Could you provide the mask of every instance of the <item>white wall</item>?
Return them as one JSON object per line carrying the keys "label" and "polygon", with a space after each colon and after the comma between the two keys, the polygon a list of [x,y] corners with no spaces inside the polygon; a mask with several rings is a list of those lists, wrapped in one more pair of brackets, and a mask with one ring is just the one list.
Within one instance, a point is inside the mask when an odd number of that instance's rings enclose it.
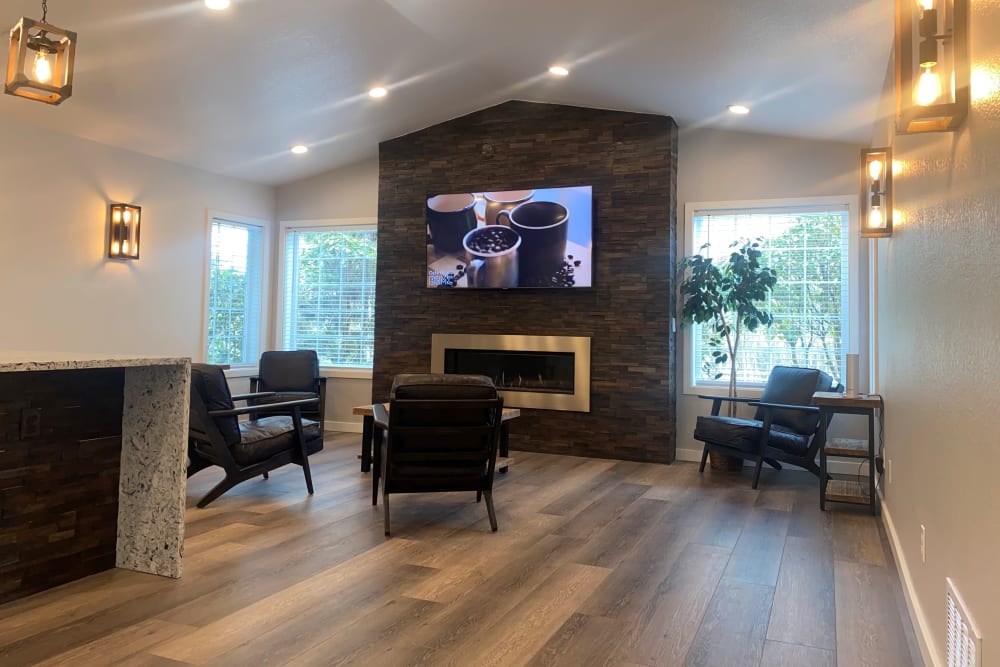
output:
{"label": "white wall", "polygon": [[[972,111],[958,132],[894,137],[889,121],[876,130],[872,145],[891,144],[902,169],[894,178],[896,210],[901,214],[891,238],[879,242],[878,309],[881,391],[886,397],[887,460],[891,460],[892,476],[886,490],[885,515],[917,627],[932,664],[945,664],[945,577],[952,577],[984,636],[984,665],[1000,665],[1000,588],[994,566],[1000,550],[1000,438],[996,422],[1000,413],[1000,260],[1000,39],[1000,8],[996,3],[971,3],[972,69],[991,65],[994,88],[974,86]],[[892,76],[886,82],[885,117],[892,115]],[[926,562],[921,562],[920,525],[926,526]]]}
{"label": "white wall", "polygon": [[[686,254],[685,223],[685,204],[693,202],[793,198],[812,196],[856,195],[859,188],[858,164],[861,146],[847,143],[817,141],[738,132],[703,129],[681,130],[679,139],[678,198],[678,258]],[[702,444],[692,438],[697,417],[708,413],[710,402],[683,393],[683,367],[679,367],[677,374],[677,457],[682,460],[700,460]],[[851,416],[840,415],[831,424],[831,434],[864,437],[864,422]],[[678,330],[678,365],[685,363],[681,354],[686,327]],[[862,270],[861,281],[866,282],[867,274]],[[866,261],[859,257],[859,263],[866,266]],[[862,312],[866,310],[866,302],[861,305]]]}
{"label": "white wall", "polygon": [[[0,281],[4,302],[0,325],[0,349],[188,356],[202,360],[203,287],[206,245],[206,208],[271,220],[274,215],[274,188],[242,182],[70,136],[57,134],[5,118],[0,125]],[[142,206],[140,260],[127,262],[106,259],[107,206],[114,200]]]}
{"label": "white wall", "polygon": [[[277,192],[276,216],[279,221],[294,221],[348,218],[376,218],[378,211],[378,160],[370,160],[336,169],[301,181],[278,187]],[[351,407],[372,402],[372,384],[370,378],[328,377],[326,419],[328,427],[338,430],[361,430],[361,418],[351,414]]]}

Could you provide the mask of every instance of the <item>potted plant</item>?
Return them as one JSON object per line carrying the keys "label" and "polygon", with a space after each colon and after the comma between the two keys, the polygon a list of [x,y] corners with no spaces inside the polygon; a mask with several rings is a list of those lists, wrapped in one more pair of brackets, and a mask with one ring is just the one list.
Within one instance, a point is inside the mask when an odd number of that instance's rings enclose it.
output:
{"label": "potted plant", "polygon": [[[716,368],[715,379],[722,378],[725,365],[729,365],[728,397],[736,397],[738,358],[742,334],[746,331],[752,332],[762,325],[769,326],[774,318],[764,308],[766,301],[777,281],[777,275],[773,269],[761,265],[761,239],[752,240],[742,239],[733,243],[728,258],[716,264],[712,258],[697,254],[683,258],[678,265],[679,289],[682,306],[682,323],[708,325],[711,337],[710,352],[704,361],[707,366]],[[713,454],[712,468],[727,467],[731,469],[743,464],[738,458],[723,465]],[[736,403],[730,402],[728,406],[728,416],[735,416]]]}

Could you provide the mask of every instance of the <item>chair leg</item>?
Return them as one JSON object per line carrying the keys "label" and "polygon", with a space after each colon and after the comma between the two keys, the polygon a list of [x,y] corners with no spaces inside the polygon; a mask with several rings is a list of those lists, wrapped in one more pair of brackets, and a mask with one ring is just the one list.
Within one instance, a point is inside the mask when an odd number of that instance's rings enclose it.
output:
{"label": "chair leg", "polygon": [[488,490],[483,492],[485,497],[488,514],[492,532],[497,532],[498,528],[497,523],[493,501],[492,492]]}
{"label": "chair leg", "polygon": [[204,508],[227,491],[235,486],[240,481],[235,481],[227,476],[217,484],[197,503],[197,507]]}
{"label": "chair leg", "polygon": [[705,467],[708,458],[709,450],[707,442],[703,447],[703,451],[699,469],[699,472],[703,474]]}
{"label": "chair leg", "polygon": [[389,536],[390,534],[389,494],[384,492],[383,495],[384,523],[384,532],[385,536]]}
{"label": "chair leg", "polygon": [[752,489],[757,489],[764,459],[762,456],[757,456],[756,459],[755,471],[752,485]]}
{"label": "chair leg", "polygon": [[268,472],[264,472],[262,475],[262,476],[264,480],[268,480],[269,478],[269,474]]}
{"label": "chair leg", "polygon": [[302,466],[309,496],[310,495],[314,495],[314,490],[308,458],[303,449],[303,459]]}
{"label": "chair leg", "polygon": [[477,490],[476,497],[476,501],[477,503],[481,502],[482,498],[482,492],[481,490]]}
{"label": "chair leg", "polygon": [[764,461],[772,467],[777,470],[781,470],[782,466],[779,462],[771,458],[765,458]]}
{"label": "chair leg", "polygon": [[378,494],[380,479],[380,466],[372,466],[372,505],[377,507],[378,501]]}

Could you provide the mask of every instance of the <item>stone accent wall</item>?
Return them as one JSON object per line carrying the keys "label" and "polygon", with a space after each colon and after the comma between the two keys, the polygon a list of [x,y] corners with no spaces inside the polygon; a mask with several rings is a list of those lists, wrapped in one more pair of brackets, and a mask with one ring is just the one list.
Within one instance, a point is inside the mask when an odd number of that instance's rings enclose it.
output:
{"label": "stone accent wall", "polygon": [[[480,111],[380,144],[378,283],[376,300],[373,400],[386,400],[394,373],[430,371],[431,333],[473,333],[587,336],[592,338],[591,413],[526,410],[511,426],[511,449],[644,461],[672,462],[675,449],[675,339],[670,322],[674,309],[673,266],[675,262],[677,127],[670,117],[514,101]],[[593,185],[595,287],[591,290],[553,290],[466,291],[426,289],[426,199],[430,194]]]}
{"label": "stone accent wall", "polygon": [[0,374],[0,604],[107,569],[115,567],[118,518],[124,372],[120,369]]}

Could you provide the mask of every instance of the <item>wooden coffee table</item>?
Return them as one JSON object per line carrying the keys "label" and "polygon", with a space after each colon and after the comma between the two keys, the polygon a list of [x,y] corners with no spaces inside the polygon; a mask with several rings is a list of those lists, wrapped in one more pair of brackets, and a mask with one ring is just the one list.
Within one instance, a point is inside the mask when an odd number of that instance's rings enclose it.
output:
{"label": "wooden coffee table", "polygon": [[[352,407],[352,414],[363,416],[362,450],[361,455],[361,471],[365,473],[370,472],[372,461],[372,448],[374,437],[374,404]],[[513,461],[509,457],[509,422],[520,416],[520,409],[506,407],[502,409],[499,454],[495,469],[504,474]],[[383,403],[384,409],[389,410],[389,403]]]}

